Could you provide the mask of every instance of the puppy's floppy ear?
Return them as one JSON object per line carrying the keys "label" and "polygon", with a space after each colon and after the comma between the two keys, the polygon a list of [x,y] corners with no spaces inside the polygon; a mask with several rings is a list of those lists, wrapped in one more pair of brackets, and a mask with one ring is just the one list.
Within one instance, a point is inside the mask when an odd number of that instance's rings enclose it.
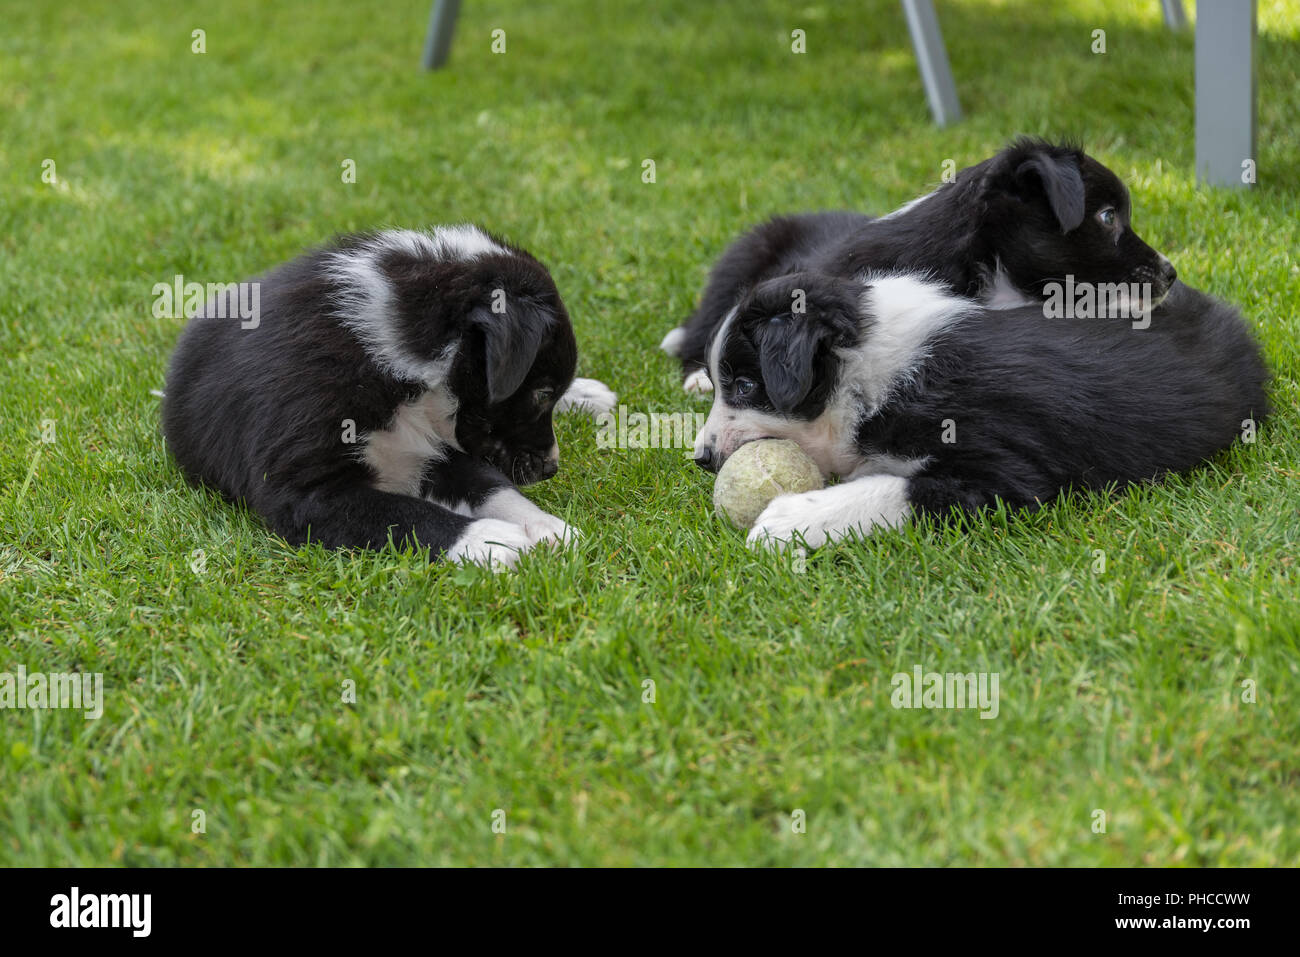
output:
{"label": "puppy's floppy ear", "polygon": [[833,335],[830,327],[805,316],[777,316],[767,320],[759,329],[759,357],[764,387],[774,406],[781,412],[790,412],[802,402],[812,388],[814,377],[814,363],[818,350]]}
{"label": "puppy's floppy ear", "polygon": [[486,373],[489,403],[494,404],[511,396],[521,385],[535,361],[546,336],[557,320],[551,311],[538,303],[522,299],[516,299],[507,303],[504,313],[497,313],[486,307],[477,307],[470,315],[471,326],[483,329],[485,340]]}
{"label": "puppy's floppy ear", "polygon": [[1024,185],[1035,179],[1039,181],[1064,234],[1072,231],[1082,223],[1085,210],[1085,190],[1082,178],[1076,161],[1069,157],[1054,157],[1043,150],[1032,155],[1016,168],[1014,176],[1017,184]]}

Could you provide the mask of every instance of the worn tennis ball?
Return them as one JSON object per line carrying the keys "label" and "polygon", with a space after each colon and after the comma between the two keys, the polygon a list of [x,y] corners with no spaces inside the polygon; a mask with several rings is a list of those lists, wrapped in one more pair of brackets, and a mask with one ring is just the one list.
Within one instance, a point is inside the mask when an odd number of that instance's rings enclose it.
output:
{"label": "worn tennis ball", "polygon": [[714,487],[714,502],[717,512],[740,528],[751,528],[760,514],[773,499],[783,494],[805,492],[823,488],[824,483],[818,466],[795,442],[788,440],[764,439],[745,443],[731,455],[719,470]]}

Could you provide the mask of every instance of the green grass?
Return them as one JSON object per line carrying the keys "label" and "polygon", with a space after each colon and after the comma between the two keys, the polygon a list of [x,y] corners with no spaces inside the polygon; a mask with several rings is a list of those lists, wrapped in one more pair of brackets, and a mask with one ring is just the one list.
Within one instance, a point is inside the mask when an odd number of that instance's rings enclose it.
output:
{"label": "green grass", "polygon": [[[897,3],[466,3],[450,69],[432,76],[416,69],[429,3],[230,2],[204,14],[146,2],[4,3],[0,66],[0,670],[103,672],[107,702],[101,721],[64,711],[0,711],[0,864],[773,864],[1252,865],[1300,863],[1300,599],[1295,561],[1300,509],[1296,302],[1300,300],[1300,4],[1262,0],[1258,49],[1259,187],[1247,193],[1196,189],[1193,174],[1193,38],[1164,30],[1156,2],[939,2],[939,11],[968,119],[948,131],[931,127]],[[565,469],[530,495],[587,533],[574,552],[529,556],[513,574],[427,564],[419,555],[288,549],[250,516],[186,486],[162,446],[153,396],[182,323],[151,316],[155,281],[242,279],[346,229],[475,220],[524,244],[550,265],[579,330],[581,372],[609,381],[632,411],[691,410],[656,342],[691,307],[712,261],[740,229],[773,212],[841,206],[883,212],[937,182],[945,159],[975,163],[1018,132],[1077,135],[1132,186],[1138,232],[1173,259],[1184,279],[1242,305],[1271,358],[1277,413],[1251,444],[1165,486],[1061,504],[1026,519],[990,514],[964,532],[918,527],[816,552],[805,565],[754,554],[710,513],[710,481],[678,451],[597,449],[592,424],[572,417],[559,424]],[[919,664],[928,670],[1000,673],[1001,715],[892,709],[890,676]],[[807,54],[789,53],[793,28],[807,30]],[[507,54],[490,53],[492,29],[506,29]],[[1107,30],[1108,54],[1089,52],[1095,28]],[[190,53],[193,29],[206,29],[207,54]],[[340,182],[343,159],[357,161],[357,183]],[[643,159],[657,161],[657,183],[641,183]],[[43,159],[55,160],[58,183],[41,182]]]}

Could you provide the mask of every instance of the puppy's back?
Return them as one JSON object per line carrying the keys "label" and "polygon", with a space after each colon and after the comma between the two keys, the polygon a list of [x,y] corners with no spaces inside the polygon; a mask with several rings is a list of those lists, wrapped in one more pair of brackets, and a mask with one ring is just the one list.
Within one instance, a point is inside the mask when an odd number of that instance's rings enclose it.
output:
{"label": "puppy's back", "polygon": [[317,450],[337,439],[344,418],[353,418],[360,429],[378,424],[364,421],[368,407],[387,408],[395,398],[369,395],[375,378],[361,344],[337,321],[337,288],[327,272],[328,257],[351,240],[315,250],[249,281],[257,285],[260,309],[254,320],[242,321],[214,298],[185,326],[168,368],[161,424],[170,450],[190,482],[209,484],[229,499],[257,503],[262,485],[292,484],[306,486],[326,479]]}
{"label": "puppy's back", "polygon": [[[1053,498],[1061,488],[1140,482],[1197,465],[1240,439],[1247,418],[1259,423],[1268,413],[1266,368],[1258,346],[1239,312],[1213,297],[1181,285],[1151,314],[1149,328],[1135,328],[1128,318],[1046,318],[1041,307],[978,311],[941,335],[916,382],[864,427],[860,438],[869,445],[911,457],[932,457],[954,473],[980,477],[1012,505],[1027,506]],[[954,419],[958,441],[945,445],[937,423]]]}

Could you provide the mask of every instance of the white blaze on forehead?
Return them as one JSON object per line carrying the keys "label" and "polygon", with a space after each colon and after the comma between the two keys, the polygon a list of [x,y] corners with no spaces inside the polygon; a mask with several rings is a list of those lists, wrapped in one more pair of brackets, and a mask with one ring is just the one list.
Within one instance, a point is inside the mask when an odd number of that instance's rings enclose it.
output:
{"label": "white blaze on forehead", "polygon": [[712,446],[720,448],[718,442],[727,425],[736,416],[736,410],[728,408],[724,400],[719,373],[719,365],[724,343],[730,328],[737,315],[738,308],[733,308],[726,315],[718,327],[710,344],[707,358],[709,375],[714,387],[714,400],[705,423],[697,433],[695,449],[697,459],[703,450]]}
{"label": "white blaze on forehead", "polygon": [[729,311],[720,324],[710,345],[708,359],[708,366],[711,380],[716,386],[720,383],[719,366],[725,340],[729,333],[729,328],[738,315],[738,306]]}
{"label": "white blaze on forehead", "polygon": [[697,459],[706,448],[725,459],[744,443],[759,438],[785,438],[795,441],[814,461],[825,476],[840,474],[853,466],[844,453],[842,437],[833,420],[824,415],[814,421],[772,414],[749,408],[734,408],[727,403],[721,386],[720,365],[726,340],[737,317],[738,309],[733,309],[723,320],[710,346],[708,357],[709,370],[714,384],[714,400],[705,423],[697,433],[694,452]]}
{"label": "white blaze on forehead", "polygon": [[[861,280],[867,284],[861,296],[862,338],[857,345],[837,351],[840,362],[836,387],[822,413],[814,421],[728,406],[719,388],[707,420],[697,436],[696,455],[709,448],[724,459],[746,441],[763,437],[786,438],[796,441],[826,475],[858,474],[870,458],[856,444],[856,431],[860,421],[876,412],[896,389],[911,379],[927,358],[934,338],[977,306],[971,301],[952,295],[943,286],[918,275],[902,274],[882,276],[868,275]],[[734,313],[721,327],[710,349],[709,366],[716,385],[725,333]],[[910,472],[912,465],[902,461],[887,471]]]}

